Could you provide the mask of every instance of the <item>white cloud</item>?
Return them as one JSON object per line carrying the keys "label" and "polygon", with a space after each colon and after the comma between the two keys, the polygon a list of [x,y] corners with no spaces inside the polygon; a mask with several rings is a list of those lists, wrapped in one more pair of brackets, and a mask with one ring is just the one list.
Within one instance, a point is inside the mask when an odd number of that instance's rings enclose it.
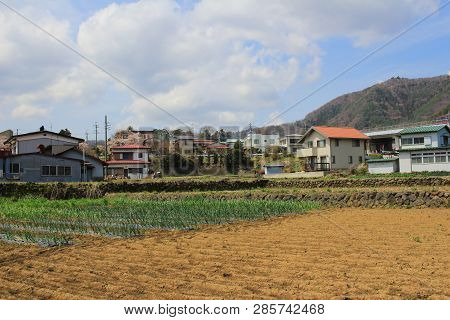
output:
{"label": "white cloud", "polygon": [[38,107],[29,105],[20,105],[12,110],[10,115],[14,118],[18,118],[22,119],[25,118],[40,117],[44,117],[48,115],[49,113],[49,109],[47,108]]}
{"label": "white cloud", "polygon": [[[74,27],[66,20],[53,16],[50,12],[60,12],[72,7],[66,0],[53,11],[31,7],[28,0],[22,0],[21,10],[51,32],[80,50],[99,64],[135,87],[178,118],[189,123],[208,124],[242,124],[253,120],[261,114],[274,113],[282,95],[297,79],[310,83],[320,78],[323,52],[319,42],[334,36],[351,38],[355,46],[369,45],[393,35],[437,6],[438,0],[363,1],[359,0],[308,1],[230,0],[226,1],[206,0],[201,1],[188,10],[181,9],[174,0],[142,0],[134,3],[112,4],[94,14],[80,25],[76,39],[70,39]],[[64,107],[68,104],[92,108],[108,88],[111,95],[128,91],[119,85],[111,86],[112,80],[74,55],[41,32],[11,13],[0,10],[0,104],[0,110],[7,108],[17,115],[20,107],[37,117],[46,115],[39,106],[48,105]],[[143,99],[135,97],[128,106],[111,105],[107,112],[123,112],[122,120],[135,125],[169,126],[180,124]]]}

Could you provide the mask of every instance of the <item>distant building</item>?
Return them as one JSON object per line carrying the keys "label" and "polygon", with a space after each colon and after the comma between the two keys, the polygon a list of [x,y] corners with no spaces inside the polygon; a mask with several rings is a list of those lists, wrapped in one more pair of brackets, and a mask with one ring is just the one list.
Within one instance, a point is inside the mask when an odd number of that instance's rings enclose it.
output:
{"label": "distant building", "polygon": [[260,152],[265,152],[267,148],[280,146],[280,139],[278,134],[269,135],[253,133],[249,133],[243,142],[244,144],[244,148],[249,149],[252,147],[254,149],[258,149],[262,151]]}
{"label": "distant building", "polygon": [[351,128],[316,126],[312,126],[299,141],[302,146],[297,152],[297,156],[305,160],[307,171],[324,171],[336,169],[348,169],[355,165],[365,162],[365,143],[369,138],[357,129]]}
{"label": "distant building", "polygon": [[107,161],[107,175],[110,176],[120,177],[134,179],[140,179],[147,178],[151,170],[149,158],[149,148],[144,146],[136,145],[125,145],[121,146],[117,146],[111,147],[111,160]]}
{"label": "distant building", "polygon": [[192,136],[177,136],[172,139],[170,147],[170,151],[173,152],[181,154],[183,156],[190,156],[194,155],[194,137]]}
{"label": "distant building", "polygon": [[400,132],[401,138],[401,147],[399,150],[399,162],[400,172],[440,171],[450,171],[450,146],[449,141],[450,133],[450,129],[448,125],[443,124],[441,125],[434,125],[406,128]]}
{"label": "distant building", "polygon": [[77,182],[97,180],[103,179],[103,172],[104,162],[97,158],[84,154],[78,148],[79,144],[85,140],[77,138],[63,135],[42,129],[36,132],[12,136],[4,143],[11,148],[11,153],[5,156],[0,157],[0,175],[1,179],[8,181],[41,182]]}
{"label": "distant building", "polygon": [[300,142],[300,141],[303,136],[304,135],[298,134],[289,134],[284,137],[280,139],[280,145],[284,148],[285,148],[288,154],[293,154],[295,155],[298,149],[302,146]]}

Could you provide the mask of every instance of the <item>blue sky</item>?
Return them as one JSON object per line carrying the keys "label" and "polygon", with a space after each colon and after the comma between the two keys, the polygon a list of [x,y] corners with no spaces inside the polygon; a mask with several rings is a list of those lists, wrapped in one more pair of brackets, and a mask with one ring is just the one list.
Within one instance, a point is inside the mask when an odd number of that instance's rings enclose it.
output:
{"label": "blue sky", "polygon": [[[113,129],[132,126],[172,127],[187,124],[197,127],[211,125],[216,127],[234,125],[243,126],[251,122],[256,126],[261,125],[388,40],[444,3],[436,0],[360,1],[258,1],[254,0],[218,2],[210,0],[196,1],[146,0],[136,1],[80,0],[42,1],[39,6],[28,0],[8,1],[8,3],[142,93],[175,117],[170,117],[99,71],[0,5],[0,107],[0,130],[11,129],[23,132],[37,129],[42,125],[57,130],[66,127],[82,138],[87,130],[92,138],[94,122],[103,122],[104,114],[108,115]],[[450,5],[390,45],[273,122],[278,123],[302,119],[306,114],[339,95],[358,90],[396,76],[411,78],[442,75],[450,72]]]}

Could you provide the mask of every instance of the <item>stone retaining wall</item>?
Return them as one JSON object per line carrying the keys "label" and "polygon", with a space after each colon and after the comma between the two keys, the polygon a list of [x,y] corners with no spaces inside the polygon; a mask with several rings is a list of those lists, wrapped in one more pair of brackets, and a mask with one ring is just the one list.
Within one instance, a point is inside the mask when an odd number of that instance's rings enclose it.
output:
{"label": "stone retaining wall", "polygon": [[356,207],[377,208],[404,207],[408,208],[413,207],[425,208],[450,207],[450,192],[436,191],[426,192],[428,191],[384,192],[371,192],[357,191],[353,192],[331,193],[332,192],[311,193],[279,194],[274,193],[254,192],[205,193],[199,192],[177,193],[153,193],[145,195],[145,199],[166,200],[170,200],[181,199],[189,197],[200,197],[225,200],[236,199],[275,200],[282,200],[286,201],[291,200],[316,201],[327,207]]}

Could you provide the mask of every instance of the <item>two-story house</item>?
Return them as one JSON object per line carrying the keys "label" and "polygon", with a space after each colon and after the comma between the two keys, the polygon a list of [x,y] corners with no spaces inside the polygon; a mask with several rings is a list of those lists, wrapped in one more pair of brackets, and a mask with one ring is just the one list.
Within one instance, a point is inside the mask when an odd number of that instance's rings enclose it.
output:
{"label": "two-story house", "polygon": [[400,172],[440,171],[450,171],[450,146],[449,141],[450,133],[450,129],[448,125],[442,124],[440,125],[434,125],[415,127],[403,129],[400,133],[401,139],[401,146],[399,150],[399,164]]}
{"label": "two-story house", "polygon": [[117,146],[111,147],[111,159],[107,163],[108,167],[107,172],[108,176],[121,177],[133,179],[140,179],[148,177],[151,168],[149,158],[149,148],[144,146],[136,145],[124,145],[122,146]]}
{"label": "two-story house", "polygon": [[361,132],[355,128],[339,127],[312,126],[299,141],[302,146],[297,152],[297,156],[305,160],[306,168],[307,171],[323,171],[337,169],[347,169],[365,161],[365,143],[369,138]]}
{"label": "two-story house", "polygon": [[285,148],[288,154],[296,154],[298,149],[300,149],[302,145],[301,145],[300,141],[303,136],[304,135],[298,134],[288,134],[284,137],[280,139],[280,145],[284,148]]}
{"label": "two-story house", "polygon": [[40,131],[11,136],[4,144],[10,147],[11,152],[0,157],[0,178],[9,181],[40,182],[79,182],[103,179],[103,174],[104,162],[95,157],[87,155],[78,148],[79,144],[85,140],[48,131],[42,127]]}
{"label": "two-story house", "polygon": [[266,135],[265,134],[249,133],[245,139],[244,140],[244,148],[248,149],[252,148],[257,150],[261,150],[261,152],[265,152],[267,148],[280,146],[280,139],[278,134]]}

